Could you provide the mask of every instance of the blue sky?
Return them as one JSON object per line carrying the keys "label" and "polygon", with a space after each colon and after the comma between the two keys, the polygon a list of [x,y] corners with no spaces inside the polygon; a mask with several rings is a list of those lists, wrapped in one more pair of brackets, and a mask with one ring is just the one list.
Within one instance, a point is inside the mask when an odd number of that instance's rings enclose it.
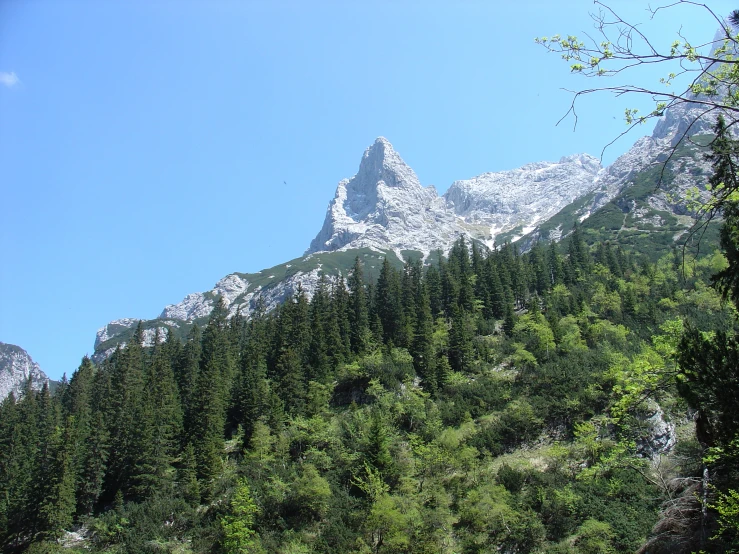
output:
{"label": "blue sky", "polygon": [[[570,74],[562,61],[533,43],[536,36],[574,33],[592,29],[592,1],[451,2],[257,1],[223,2],[32,0],[0,3],[0,189],[3,206],[0,227],[0,340],[24,347],[53,379],[73,372],[85,353],[92,353],[95,331],[113,318],[155,318],[166,304],[179,302],[187,293],[206,290],[230,271],[255,272],[301,255],[319,230],[338,181],[355,173],[363,150],[379,135],[387,137],[425,185],[434,184],[441,194],[454,180],[581,152],[595,154],[624,128],[623,109],[644,102],[600,96],[582,102],[580,123],[573,133],[572,122],[554,126],[567,109],[571,96],[561,89],[591,84]],[[712,38],[716,23],[683,7],[662,13],[658,22],[649,22],[646,2],[620,0],[610,5],[643,27],[659,44],[670,44],[677,28],[696,40]],[[608,164],[651,128],[644,127],[607,150],[604,160]],[[734,6],[727,2],[712,2],[713,10],[726,15]],[[645,83],[654,84],[660,75],[644,73]]]}

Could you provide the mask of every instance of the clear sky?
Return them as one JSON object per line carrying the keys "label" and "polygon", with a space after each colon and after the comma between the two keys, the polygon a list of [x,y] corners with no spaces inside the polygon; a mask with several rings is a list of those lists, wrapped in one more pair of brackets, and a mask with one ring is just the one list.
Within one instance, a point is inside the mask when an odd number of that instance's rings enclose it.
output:
{"label": "clear sky", "polygon": [[[534,44],[533,37],[593,30],[588,13],[596,8],[591,0],[495,2],[489,1],[232,1],[146,1],[4,0],[0,5],[0,339],[24,347],[53,379],[73,372],[83,355],[92,352],[96,329],[120,317],[152,318],[189,293],[207,290],[229,272],[255,272],[301,255],[320,228],[338,180],[355,174],[363,150],[379,135],[387,137],[423,182],[443,193],[454,180],[581,152],[596,154],[624,128],[623,109],[640,102],[601,96],[582,103],[580,124],[573,133],[572,121],[554,126],[569,106],[570,95],[562,90],[590,84],[569,73],[563,61]],[[657,43],[670,44],[679,28],[697,41],[712,38],[716,23],[681,6],[650,23],[646,2],[617,0],[610,5],[645,28]],[[608,164],[651,128],[645,127],[608,149],[603,161]],[[725,15],[735,6],[728,2],[711,2],[714,11]]]}

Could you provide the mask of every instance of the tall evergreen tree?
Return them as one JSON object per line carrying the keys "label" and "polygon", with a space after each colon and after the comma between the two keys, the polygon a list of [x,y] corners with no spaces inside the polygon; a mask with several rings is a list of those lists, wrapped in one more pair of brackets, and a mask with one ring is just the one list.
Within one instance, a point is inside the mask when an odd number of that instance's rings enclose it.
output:
{"label": "tall evergreen tree", "polygon": [[107,495],[111,499],[119,489],[126,496],[132,494],[132,474],[139,451],[140,440],[139,425],[144,407],[144,382],[143,367],[144,363],[143,340],[143,330],[140,321],[131,340],[123,349],[115,353],[112,365],[111,386],[107,420],[110,424],[110,456],[106,478]]}
{"label": "tall evergreen tree", "polygon": [[202,354],[202,333],[196,323],[191,329],[177,365],[176,374],[183,413],[184,436],[187,437],[186,442],[191,438],[195,428],[197,399],[200,367],[200,362]]}
{"label": "tall evergreen tree", "polygon": [[333,317],[336,319],[340,341],[341,348],[340,353],[343,358],[348,358],[351,351],[351,327],[349,314],[350,308],[350,299],[346,283],[343,276],[340,274],[332,288],[332,299]]}
{"label": "tall evergreen tree", "polygon": [[433,333],[434,323],[431,314],[430,300],[425,284],[421,283],[415,298],[416,322],[414,335],[410,350],[413,360],[415,371],[421,378],[425,388],[430,391],[435,391],[438,385],[437,380],[435,359],[433,345]]}
{"label": "tall evergreen tree", "polygon": [[376,309],[382,328],[382,336],[385,343],[399,344],[401,335],[402,315],[401,292],[401,285],[400,276],[385,256],[381,269],[376,288],[375,299]]}
{"label": "tall evergreen tree", "polygon": [[358,256],[355,261],[348,280],[349,296],[349,307],[348,311],[349,327],[349,332],[351,348],[354,353],[361,354],[368,349],[369,321],[368,306],[363,274],[362,264]]}
{"label": "tall evergreen tree", "polygon": [[182,432],[182,411],[178,391],[170,361],[173,357],[168,350],[172,348],[173,341],[169,339],[162,346],[158,331],[153,354],[146,368],[144,393],[145,397],[139,428],[139,450],[133,473],[134,491],[139,498],[151,497],[154,493],[171,489],[174,478],[173,462],[178,456]]}
{"label": "tall evergreen tree", "polygon": [[468,323],[466,314],[462,309],[454,307],[452,313],[451,326],[449,333],[449,362],[452,368],[456,371],[463,372],[468,370],[473,357],[472,336],[472,332]]}
{"label": "tall evergreen tree", "polygon": [[74,429],[69,434],[74,440],[72,451],[73,459],[72,468],[76,476],[76,487],[77,513],[84,515],[90,514],[102,491],[103,480],[107,458],[107,433],[102,411],[94,409],[95,394],[100,391],[96,388],[97,370],[86,355],[71,379],[65,396],[66,412],[69,416],[68,425],[73,425]]}
{"label": "tall evergreen tree", "polygon": [[558,253],[556,243],[552,240],[549,246],[547,259],[549,274],[550,285],[560,284],[564,283],[564,271],[560,254]]}
{"label": "tall evergreen tree", "polygon": [[237,425],[241,425],[244,432],[244,443],[248,444],[257,420],[265,413],[268,399],[267,370],[267,359],[270,338],[269,321],[265,313],[263,302],[259,302],[247,324],[246,334],[239,362],[239,373],[238,382],[235,386],[234,397],[234,421]]}
{"label": "tall evergreen tree", "polygon": [[[74,433],[75,429],[74,418],[70,417],[65,425],[61,426],[61,421],[57,421],[52,433],[48,438],[48,450],[50,457],[47,464],[45,457],[41,457],[44,484],[43,489],[44,493],[39,504],[39,530],[45,538],[56,538],[66,529],[71,527],[76,506],[74,454],[75,442]],[[61,413],[55,410],[59,414],[54,417],[61,417]]]}
{"label": "tall evergreen tree", "polygon": [[211,313],[208,325],[203,332],[202,351],[198,379],[194,416],[193,444],[198,468],[198,476],[204,482],[203,492],[206,497],[210,494],[212,481],[219,472],[224,449],[227,403],[230,396],[231,377],[234,373],[234,365],[231,346],[229,342],[225,303],[221,298]]}

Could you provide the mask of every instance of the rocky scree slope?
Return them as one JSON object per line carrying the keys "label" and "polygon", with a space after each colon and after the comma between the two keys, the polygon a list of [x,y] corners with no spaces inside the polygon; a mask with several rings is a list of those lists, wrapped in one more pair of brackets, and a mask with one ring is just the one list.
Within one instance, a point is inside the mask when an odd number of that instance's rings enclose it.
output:
{"label": "rocky scree slope", "polygon": [[32,390],[41,390],[45,384],[50,380],[40,368],[38,363],[34,362],[29,354],[21,347],[14,345],[0,342],[0,401],[4,400],[11,392],[17,397],[23,394],[30,378]]}

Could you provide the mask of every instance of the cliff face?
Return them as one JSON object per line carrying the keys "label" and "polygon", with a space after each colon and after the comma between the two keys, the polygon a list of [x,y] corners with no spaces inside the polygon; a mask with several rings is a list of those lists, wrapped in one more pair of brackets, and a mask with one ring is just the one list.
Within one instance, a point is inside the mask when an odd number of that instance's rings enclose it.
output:
{"label": "cliff face", "polygon": [[601,168],[598,160],[586,154],[564,157],[558,162],[539,162],[509,171],[486,173],[473,178],[454,182],[444,196],[440,197],[433,187],[422,187],[416,176],[384,137],[380,137],[365,152],[356,176],[339,182],[335,197],[329,205],[323,226],[306,253],[366,247],[392,251],[415,250],[426,254],[437,249],[445,251],[462,235],[492,245],[497,235],[518,228],[533,229],[537,222],[546,220],[571,202],[594,189],[596,177]]}
{"label": "cliff face", "polygon": [[30,378],[32,390],[40,390],[49,380],[37,363],[33,361],[29,354],[23,349],[17,346],[0,342],[0,402],[12,392],[17,396],[22,395],[28,381]]}
{"label": "cliff face", "polygon": [[334,198],[329,205],[323,227],[311,243],[306,254],[324,251],[367,247],[382,250],[418,250],[426,253],[439,248],[444,249],[466,232],[463,224],[448,207],[433,187],[422,187],[415,173],[402,159],[385,138],[380,137],[364,153],[357,173],[354,177],[340,181]]}

